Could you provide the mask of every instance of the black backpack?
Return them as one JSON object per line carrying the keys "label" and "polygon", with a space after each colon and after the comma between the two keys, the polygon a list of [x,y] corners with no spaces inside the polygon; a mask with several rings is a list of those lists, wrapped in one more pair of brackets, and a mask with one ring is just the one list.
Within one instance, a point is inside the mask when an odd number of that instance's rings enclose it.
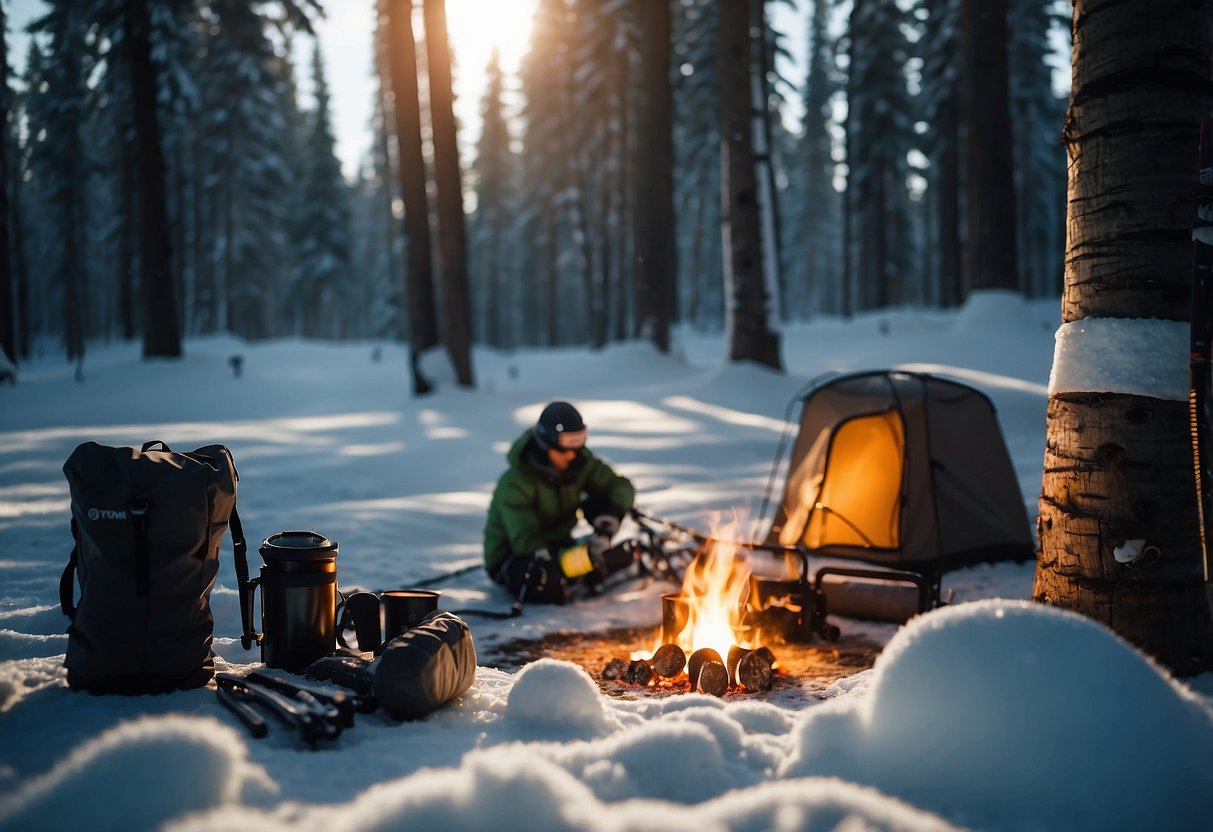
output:
{"label": "black backpack", "polygon": [[[75,545],[60,582],[61,608],[71,620],[65,662],[69,687],[97,693],[154,693],[204,686],[214,675],[213,620],[209,597],[218,573],[220,544],[230,522],[238,576],[247,577],[246,547],[235,506],[238,476],[229,449],[222,445],[209,445],[188,453],[175,453],[161,442],[148,442],[139,450],[90,442],[79,445],[63,465],[71,496],[71,525]],[[73,605],[73,576],[79,581],[80,599]]]}

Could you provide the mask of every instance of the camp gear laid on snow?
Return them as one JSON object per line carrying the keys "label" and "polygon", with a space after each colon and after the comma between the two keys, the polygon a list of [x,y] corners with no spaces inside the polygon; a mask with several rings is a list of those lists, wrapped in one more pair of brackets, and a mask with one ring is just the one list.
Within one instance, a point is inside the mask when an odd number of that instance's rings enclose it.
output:
{"label": "camp gear laid on snow", "polygon": [[346,647],[344,633],[351,628],[355,633],[359,650],[378,654],[385,643],[416,626],[431,612],[437,610],[441,592],[427,590],[399,589],[383,591],[378,593],[362,591],[352,593],[346,597],[337,632],[339,642]]}
{"label": "camp gear laid on snow", "polygon": [[423,717],[466,691],[475,680],[476,654],[470,627],[451,612],[435,611],[428,614],[422,622],[388,643],[382,654],[376,659],[373,670],[374,692],[380,707],[396,718],[415,719]]}
{"label": "camp gear laid on snow", "polygon": [[[240,602],[243,625],[242,644],[246,650],[259,642],[263,661],[267,666],[294,671],[301,670],[318,658],[332,653],[336,643],[337,569],[338,543],[312,531],[283,531],[266,538],[259,550],[264,561],[259,577],[249,580],[246,572],[240,577]],[[257,587],[261,589],[262,633],[253,631],[253,601]]]}
{"label": "camp gear laid on snow", "polygon": [[434,610],[415,626],[389,642],[379,656],[370,660],[351,652],[342,652],[317,660],[303,672],[306,677],[351,688],[366,703],[374,702],[396,718],[417,720],[465,692],[474,682],[477,658],[470,627],[458,616],[451,612]]}
{"label": "camp gear laid on snow", "polygon": [[365,658],[361,653],[350,648],[342,648],[332,655],[316,660],[304,670],[302,675],[311,680],[329,682],[353,690],[358,696],[360,701],[369,707],[378,708],[374,697],[372,669],[372,661]]}
{"label": "camp gear laid on snow", "polygon": [[322,740],[335,740],[345,728],[353,725],[353,705],[345,694],[325,691],[311,686],[298,684],[276,676],[264,674],[243,677],[228,673],[219,673],[215,676],[217,697],[248,729],[255,738],[265,737],[269,727],[253,705],[260,706],[290,728],[299,732],[302,739],[315,749]]}
{"label": "camp gear laid on snow", "polygon": [[[211,645],[214,625],[209,599],[218,572],[220,543],[230,523],[237,570],[247,570],[244,539],[235,507],[238,476],[229,450],[224,445],[211,445],[178,454],[161,442],[148,442],[139,450],[88,442],[78,446],[63,465],[71,496],[71,524],[75,545],[60,582],[60,602],[71,623],[65,659],[69,687],[100,693],[151,693],[204,686],[215,674]],[[73,604],[74,582],[79,581],[80,599]]]}
{"label": "camp gear laid on snow", "polygon": [[1194,465],[1199,528],[1203,558],[1205,583],[1213,582],[1213,487],[1213,450],[1209,446],[1210,431],[1213,427],[1210,374],[1213,369],[1213,247],[1213,112],[1202,118],[1199,145],[1199,178],[1197,188],[1198,206],[1192,229],[1193,251],[1193,272],[1191,302],[1189,417]]}

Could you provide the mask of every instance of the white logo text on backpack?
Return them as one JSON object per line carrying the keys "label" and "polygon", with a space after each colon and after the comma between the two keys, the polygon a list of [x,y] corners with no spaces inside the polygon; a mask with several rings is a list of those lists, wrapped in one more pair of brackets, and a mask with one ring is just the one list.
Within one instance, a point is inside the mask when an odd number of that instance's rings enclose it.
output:
{"label": "white logo text on backpack", "polygon": [[105,509],[89,508],[87,513],[89,520],[95,521],[98,520],[123,520],[127,519],[127,512],[120,510],[109,510]]}

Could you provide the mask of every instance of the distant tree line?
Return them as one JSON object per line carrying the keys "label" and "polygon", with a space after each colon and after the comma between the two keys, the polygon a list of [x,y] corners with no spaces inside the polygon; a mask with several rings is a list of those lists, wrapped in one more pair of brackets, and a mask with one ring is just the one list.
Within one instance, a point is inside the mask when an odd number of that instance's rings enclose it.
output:
{"label": "distant tree line", "polygon": [[[3,123],[0,346],[15,362],[58,342],[77,361],[90,341],[141,338],[145,356],[176,356],[183,338],[226,332],[244,338],[400,338],[420,353],[445,343],[462,384],[471,384],[470,343],[505,349],[646,339],[665,350],[675,324],[728,333],[731,357],[777,365],[780,323],[900,305],[953,307],[975,288],[998,286],[1037,296],[1060,293],[1066,160],[1058,139],[1065,103],[1052,89],[1050,33],[1065,31],[1068,3],[1045,0],[813,0],[805,4],[806,76],[782,77],[788,34],[770,28],[772,0],[537,0],[530,46],[514,78],[490,60],[478,142],[457,146],[451,99],[452,58],[441,0],[376,0],[376,42],[367,45],[367,68],[374,80],[373,140],[352,183],[336,160],[326,72],[318,47],[305,68],[295,67],[296,42],[310,38],[321,0],[47,0],[48,14],[32,23],[27,61],[17,72],[0,60]],[[300,74],[312,78],[306,97],[295,86]]]}

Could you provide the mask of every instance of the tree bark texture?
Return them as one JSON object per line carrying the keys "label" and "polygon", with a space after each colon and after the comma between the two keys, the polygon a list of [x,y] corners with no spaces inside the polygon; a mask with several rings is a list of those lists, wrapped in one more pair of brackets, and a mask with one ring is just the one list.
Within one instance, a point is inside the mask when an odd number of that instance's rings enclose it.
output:
{"label": "tree bark texture", "polygon": [[1149,292],[1149,315],[1170,320],[1189,319],[1191,254],[1190,229],[1195,207],[1190,198],[1196,181],[1199,121],[1213,103],[1209,23],[1213,7],[1208,1],[1170,0],[1160,3],[1125,3],[1112,0],[1081,0],[1075,4],[1072,90],[1063,132],[1070,165],[1062,321],[1091,317],[1138,317],[1143,293]]}
{"label": "tree bark texture", "polygon": [[[1067,250],[1062,317],[1065,323],[1089,317],[1187,320],[1189,311],[1192,218],[1200,119],[1213,103],[1213,5],[1207,0],[1140,4],[1103,0],[1077,0],[1074,10],[1073,85],[1064,133],[1069,155]],[[1204,585],[1186,402],[1094,390],[1086,393],[1053,393],[1048,406],[1047,443],[1038,526],[1040,541],[1034,593],[1037,600],[1070,608],[1100,620],[1182,676],[1213,670],[1213,622]],[[1131,563],[1117,563],[1112,551],[1132,540],[1144,541],[1139,558]],[[1187,362],[1178,349],[1174,362]]]}
{"label": "tree bark texture", "polygon": [[1007,0],[961,0],[965,67],[962,78],[967,130],[965,148],[967,164],[966,198],[968,231],[965,250],[966,284],[967,290],[989,288],[1018,289],[1016,222],[1009,95]]}
{"label": "tree bark texture", "polygon": [[9,176],[8,150],[10,137],[8,116],[9,112],[6,39],[7,29],[4,7],[0,4],[0,357],[6,356],[14,365],[18,358],[16,347],[11,248],[10,244]]}
{"label": "tree bark texture", "polygon": [[722,239],[728,308],[730,361],[751,360],[775,369],[781,369],[778,335],[770,330],[768,323],[768,295],[762,260],[763,256],[752,135],[751,110],[753,106],[749,70],[751,50],[748,3],[737,0],[724,0],[719,4],[718,63],[721,150],[722,160]]}
{"label": "tree bark texture", "polygon": [[[1204,672],[1213,658],[1213,626],[1203,584],[1186,403],[1140,396],[1105,394],[1054,394],[1048,405],[1048,433],[1038,528],[1043,546],[1038,561],[1034,599],[1063,606],[1099,620],[1177,672],[1185,674]],[[1129,540],[1145,540],[1140,559],[1128,565],[1117,562],[1112,551]]]}
{"label": "tree bark texture", "polygon": [[458,384],[463,387],[474,387],[471,357],[471,318],[468,292],[466,227],[453,100],[451,61],[446,21],[445,0],[424,0],[424,7],[430,106],[433,134],[438,215],[439,257],[443,284],[444,332],[447,350],[455,370]]}
{"label": "tree bark texture", "polygon": [[412,0],[389,0],[388,49],[393,91],[400,184],[405,213],[404,223],[407,242],[406,271],[404,285],[410,325],[410,347],[414,394],[430,392],[431,385],[420,373],[419,363],[420,353],[438,344],[425,163],[422,155],[421,124],[416,53],[412,22]]}
{"label": "tree bark texture", "polygon": [[143,357],[179,357],[182,353],[182,340],[175,281],[172,271],[171,236],[169,228],[165,165],[157,113],[156,68],[151,56],[150,23],[145,0],[126,0],[124,24],[131,66],[132,102],[136,159],[135,180],[139,220],[140,282],[143,304]]}
{"label": "tree bark texture", "polygon": [[640,16],[640,76],[643,89],[635,157],[635,252],[636,324],[638,334],[648,337],[659,351],[668,353],[670,346],[670,310],[675,269],[675,239],[673,201],[673,180],[672,99],[669,75],[671,46],[671,14],[669,0],[649,0],[638,5]]}

